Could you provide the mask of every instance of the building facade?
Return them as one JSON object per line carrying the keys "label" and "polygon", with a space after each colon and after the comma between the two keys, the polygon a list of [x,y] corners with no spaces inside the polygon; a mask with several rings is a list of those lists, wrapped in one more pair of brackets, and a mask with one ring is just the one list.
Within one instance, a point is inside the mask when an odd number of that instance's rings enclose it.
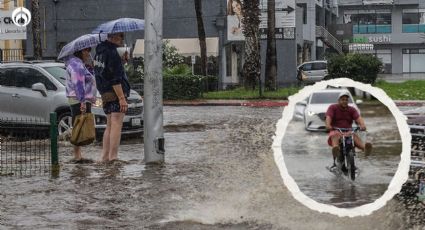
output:
{"label": "building facade", "polygon": [[342,44],[329,32],[329,27],[337,22],[337,1],[331,0],[297,0],[297,4],[301,23],[296,27],[300,30],[299,38],[297,42],[297,56],[298,64],[302,64],[304,62],[314,60],[321,60],[325,59],[325,56],[328,51],[342,53]]}
{"label": "building facade", "polygon": [[19,27],[13,24],[11,19],[13,10],[19,7],[24,6],[24,0],[8,0],[4,1],[0,1],[0,38],[0,50],[1,48],[0,57],[0,61],[8,61],[23,60],[25,40],[27,36],[26,32],[24,27]]}
{"label": "building facade", "polygon": [[350,52],[370,53],[376,55],[384,64],[384,72],[397,74],[425,72],[425,48],[424,44],[425,40],[425,0],[377,0],[373,1],[361,0],[339,0],[339,16],[337,22],[337,28],[335,33],[340,35],[341,40],[344,42],[346,49]]}

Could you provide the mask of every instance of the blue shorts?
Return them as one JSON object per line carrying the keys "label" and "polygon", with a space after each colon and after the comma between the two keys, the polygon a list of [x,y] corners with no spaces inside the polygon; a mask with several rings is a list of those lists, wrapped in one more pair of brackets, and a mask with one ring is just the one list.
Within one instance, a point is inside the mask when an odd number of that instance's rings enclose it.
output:
{"label": "blue shorts", "polygon": [[118,113],[122,112],[120,110],[120,106],[119,101],[113,101],[111,102],[107,102],[103,104],[103,107],[104,113],[108,115],[109,114],[114,113]]}

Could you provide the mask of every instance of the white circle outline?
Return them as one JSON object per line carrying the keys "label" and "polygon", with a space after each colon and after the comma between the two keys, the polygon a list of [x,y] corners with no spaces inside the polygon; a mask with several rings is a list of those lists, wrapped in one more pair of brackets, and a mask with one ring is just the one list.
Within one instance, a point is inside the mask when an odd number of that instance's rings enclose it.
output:
{"label": "white circle outline", "polygon": [[[23,7],[17,7],[12,13],[12,20],[15,25],[19,27],[24,27],[28,25],[31,21],[31,13],[27,8]],[[28,17],[28,21],[27,21],[22,25],[19,24],[15,19],[16,19],[16,15],[22,12]]]}
{"label": "white circle outline", "polygon": [[[340,78],[318,82],[311,86],[306,86],[296,94],[289,97],[289,104],[284,109],[282,113],[282,117],[278,122],[276,126],[277,127],[272,146],[273,149],[275,162],[278,167],[284,183],[291,193],[294,198],[309,208],[316,211],[333,214],[342,217],[349,217],[364,216],[368,215],[384,206],[390,200],[401,190],[403,184],[407,181],[410,165],[411,137],[410,130],[406,121],[406,117],[397,107],[391,98],[380,88],[373,87],[369,84],[360,83],[347,78]],[[319,90],[325,89],[328,85],[330,86],[355,87],[361,90],[369,93],[375,97],[389,109],[396,120],[402,142],[402,148],[401,159],[399,163],[398,168],[387,189],[382,196],[372,203],[367,204],[353,208],[339,208],[331,205],[320,203],[314,200],[302,193],[295,181],[289,174],[285,164],[282,149],[282,142],[287,126],[292,119],[296,103],[302,101],[312,93]]]}

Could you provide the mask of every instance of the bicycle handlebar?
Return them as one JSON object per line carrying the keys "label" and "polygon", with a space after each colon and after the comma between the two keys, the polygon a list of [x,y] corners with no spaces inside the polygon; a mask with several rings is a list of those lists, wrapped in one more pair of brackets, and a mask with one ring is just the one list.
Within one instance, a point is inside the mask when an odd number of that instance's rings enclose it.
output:
{"label": "bicycle handlebar", "polygon": [[332,130],[337,130],[341,132],[345,132],[352,131],[352,132],[363,131],[359,128],[361,127],[349,128],[343,128],[333,127]]}

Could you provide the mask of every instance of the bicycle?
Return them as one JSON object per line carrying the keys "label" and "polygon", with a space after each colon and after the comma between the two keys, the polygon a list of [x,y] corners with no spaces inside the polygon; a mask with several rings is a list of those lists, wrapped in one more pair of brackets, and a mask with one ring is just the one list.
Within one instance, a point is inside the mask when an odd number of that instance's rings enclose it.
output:
{"label": "bicycle", "polygon": [[356,155],[355,153],[354,134],[359,132],[360,128],[359,127],[351,128],[338,128],[334,127],[333,129],[338,131],[340,132],[342,136],[342,140],[340,140],[340,153],[337,159],[340,164],[340,170],[344,172],[343,167],[345,162],[345,165],[346,171],[349,175],[350,177],[354,182],[356,175],[355,157]]}

